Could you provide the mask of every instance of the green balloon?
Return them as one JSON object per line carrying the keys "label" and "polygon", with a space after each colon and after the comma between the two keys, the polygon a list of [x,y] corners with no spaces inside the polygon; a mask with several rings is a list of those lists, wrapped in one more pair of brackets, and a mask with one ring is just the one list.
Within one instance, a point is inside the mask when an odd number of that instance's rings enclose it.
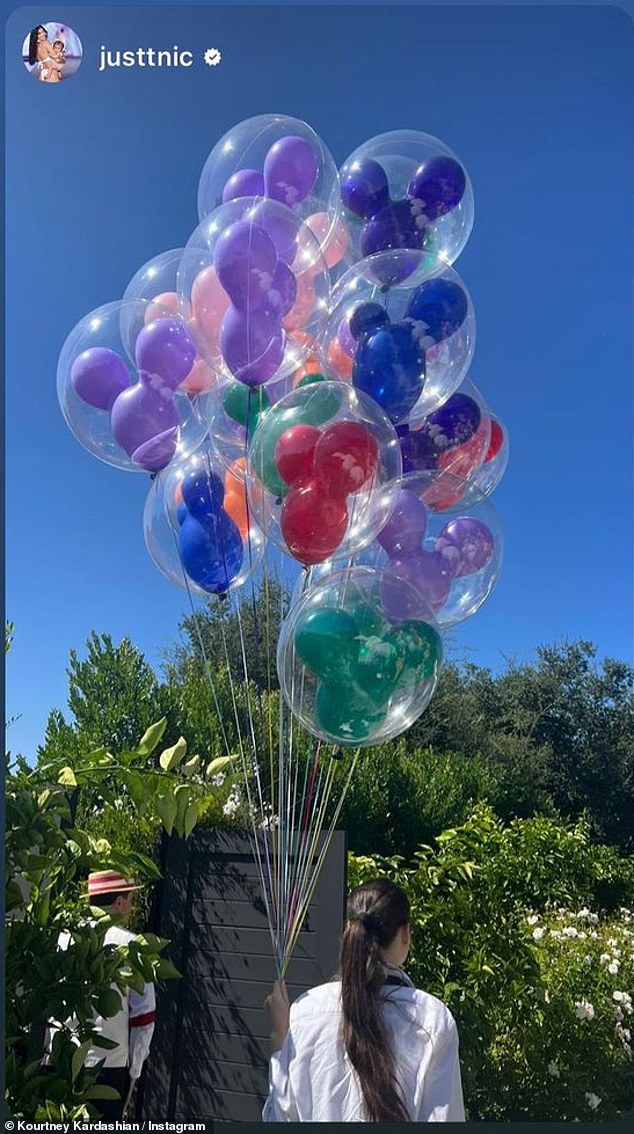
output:
{"label": "green balloon", "polygon": [[397,647],[403,661],[402,681],[408,685],[433,677],[436,669],[442,659],[442,642],[440,636],[434,628],[425,622],[410,620],[400,624],[395,628],[397,636]]}
{"label": "green balloon", "polygon": [[[335,386],[341,383],[335,383],[320,373],[306,375],[298,384],[297,388],[305,388],[314,384],[315,388],[298,409],[301,415],[300,419],[303,424],[318,426],[323,424],[332,419],[340,409],[341,403],[341,396]],[[320,390],[319,386],[323,383],[327,383],[326,388]]]}
{"label": "green balloon", "polygon": [[382,639],[385,635],[390,625],[381,613],[362,595],[348,594],[346,598],[346,608],[357,624],[359,636],[362,643],[367,639],[377,638]]}
{"label": "green balloon", "polygon": [[275,460],[275,451],[277,443],[282,434],[292,425],[298,423],[295,408],[290,408],[281,410],[273,408],[263,418],[254,437],[251,458],[252,467],[256,474],[269,492],[276,497],[284,498],[291,489],[279,475]]}
{"label": "green balloon", "polygon": [[238,381],[233,381],[228,386],[223,397],[223,408],[228,417],[247,429],[249,435],[253,435],[263,414],[270,408],[270,401],[266,392],[261,388],[253,389]]}
{"label": "green balloon", "polygon": [[390,698],[397,688],[406,663],[398,642],[394,640],[392,634],[388,632],[381,636],[377,635],[367,638],[360,647],[358,660],[354,670],[354,679],[363,691],[377,707],[386,706]]}
{"label": "green balloon", "polygon": [[330,738],[334,738],[340,745],[354,745],[371,738],[384,719],[384,712],[380,709],[360,690],[352,684],[344,686],[320,683],[315,698],[315,722]]}
{"label": "green balloon", "polygon": [[348,682],[354,669],[359,651],[356,622],[344,610],[323,608],[311,610],[300,617],[296,626],[294,640],[295,649],[302,662],[321,679],[330,683]]}

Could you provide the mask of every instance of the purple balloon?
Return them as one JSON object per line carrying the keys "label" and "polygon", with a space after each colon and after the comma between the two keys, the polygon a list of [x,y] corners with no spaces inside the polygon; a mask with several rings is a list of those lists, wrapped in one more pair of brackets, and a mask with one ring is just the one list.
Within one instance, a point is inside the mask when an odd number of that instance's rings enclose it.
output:
{"label": "purple balloon", "polygon": [[[386,576],[382,589],[382,594],[385,612],[390,619],[394,620],[412,617],[411,610],[411,601],[404,589],[398,587],[398,579],[403,579],[410,583],[433,612],[437,613],[445,603],[449,594],[452,578],[446,571],[441,559],[433,552],[428,552],[422,549],[399,557],[389,558],[386,570]],[[391,580],[390,575],[396,577]]]}
{"label": "purple balloon", "polygon": [[408,188],[408,194],[420,202],[426,217],[433,221],[444,215],[456,207],[462,199],[466,186],[466,175],[460,164],[453,158],[441,154],[427,159],[412,175]]}
{"label": "purple balloon", "polygon": [[291,211],[272,201],[263,200],[251,210],[252,221],[264,229],[273,242],[278,258],[282,260],[288,265],[293,264],[298,246],[297,239],[301,223],[301,219]]}
{"label": "purple balloon", "polygon": [[236,379],[250,386],[257,386],[269,380],[275,373],[282,362],[285,346],[285,335],[278,314],[268,308],[247,315],[233,307],[225,313],[221,327],[219,341],[224,360]]}
{"label": "purple balloon", "polygon": [[420,549],[427,525],[427,509],[424,504],[411,489],[401,487],[391,493],[388,502],[391,507],[390,517],[377,538],[380,545],[390,556],[397,558],[402,557],[404,552],[416,551]]}
{"label": "purple balloon", "polygon": [[436,540],[434,552],[444,565],[445,570],[455,578],[478,572],[488,564],[493,556],[494,540],[490,529],[481,521],[468,517],[461,517],[450,520],[444,527]]}
{"label": "purple balloon", "polygon": [[439,454],[449,448],[464,444],[470,440],[480,426],[481,418],[481,411],[477,402],[467,394],[455,393],[437,410],[432,413],[426,418],[421,431],[427,434]]}
{"label": "purple balloon", "polygon": [[166,466],[172,458],[175,452],[180,421],[173,395],[165,388],[155,389],[142,381],[120,393],[111,409],[111,424],[114,437],[133,462],[150,471],[156,471]]}
{"label": "purple balloon", "polygon": [[170,318],[160,318],[145,326],[138,335],[135,346],[135,356],[137,365],[147,384],[164,386],[175,389],[186,379],[192,368],[196,355],[196,350],[193,340],[183,323],[178,320]]}
{"label": "purple balloon", "polygon": [[297,280],[292,270],[283,260],[279,260],[273,278],[268,298],[271,308],[277,312],[280,318],[288,314],[294,305],[297,297]]}
{"label": "purple balloon", "polygon": [[228,179],[224,187],[222,197],[223,203],[245,197],[259,197],[264,196],[265,192],[264,178],[262,173],[251,169],[244,169],[236,172]]}
{"label": "purple balloon", "polygon": [[297,136],[287,136],[274,143],[267,153],[264,164],[264,177],[266,192],[268,196],[291,208],[302,202],[309,194],[315,183],[318,173],[317,157],[313,148],[305,139]]}
{"label": "purple balloon", "polygon": [[364,224],[362,232],[361,243],[362,254],[366,256],[383,251],[397,249],[418,249],[422,247],[422,240],[425,234],[426,220],[421,215],[417,202],[405,199],[391,202]]}
{"label": "purple balloon", "polygon": [[73,362],[70,373],[71,381],[78,396],[86,403],[100,409],[109,411],[120,393],[130,386],[130,376],[123,358],[116,352],[107,348],[93,347],[82,352]]}
{"label": "purple balloon", "polygon": [[357,343],[351,332],[349,319],[345,316],[340,322],[338,327],[337,336],[340,344],[342,348],[350,357],[354,357]]}
{"label": "purple balloon", "polygon": [[258,224],[247,221],[239,221],[229,226],[218,238],[214,253],[214,265],[221,284],[235,307],[244,311],[254,311],[265,303],[278,260],[275,246],[268,233]]}

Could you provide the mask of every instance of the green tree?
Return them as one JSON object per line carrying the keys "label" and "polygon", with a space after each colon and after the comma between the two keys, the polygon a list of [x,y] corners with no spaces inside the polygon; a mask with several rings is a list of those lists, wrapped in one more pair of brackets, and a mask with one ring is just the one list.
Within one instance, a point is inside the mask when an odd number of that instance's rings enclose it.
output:
{"label": "green tree", "polygon": [[153,721],[166,714],[168,707],[166,694],[143,655],[127,637],[115,645],[110,635],[92,631],[88,639],[86,656],[82,661],[75,650],[71,650],[69,666],[67,672],[69,681],[68,706],[73,719],[68,722],[60,709],[54,709],[49,716],[44,743],[38,750],[38,760],[43,764],[60,766],[95,748],[105,737],[113,749],[128,749]]}

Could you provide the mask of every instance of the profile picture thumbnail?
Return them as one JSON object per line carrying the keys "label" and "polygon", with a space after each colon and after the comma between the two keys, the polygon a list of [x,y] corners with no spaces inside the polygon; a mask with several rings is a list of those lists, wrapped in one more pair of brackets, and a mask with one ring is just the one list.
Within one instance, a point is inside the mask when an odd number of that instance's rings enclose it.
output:
{"label": "profile picture thumbnail", "polygon": [[55,22],[38,25],[31,29],[24,39],[22,50],[24,64],[36,80],[47,83],[57,83],[64,82],[75,73],[81,64],[83,51],[79,36],[67,25]]}

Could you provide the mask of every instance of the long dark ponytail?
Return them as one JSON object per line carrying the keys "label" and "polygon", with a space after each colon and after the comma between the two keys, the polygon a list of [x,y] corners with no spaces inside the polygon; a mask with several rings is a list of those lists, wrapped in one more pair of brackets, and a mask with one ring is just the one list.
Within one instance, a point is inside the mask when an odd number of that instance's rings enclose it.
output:
{"label": "long dark ponytail", "polygon": [[347,906],[347,922],[341,945],[341,969],[343,1036],[344,1046],[358,1077],[365,1106],[367,1122],[392,1122],[411,1121],[398,1089],[393,1058],[382,1016],[381,990],[384,978],[379,952],[390,945],[400,927],[409,923],[410,910],[407,896],[402,889],[387,879],[377,879],[360,886],[349,895]]}

